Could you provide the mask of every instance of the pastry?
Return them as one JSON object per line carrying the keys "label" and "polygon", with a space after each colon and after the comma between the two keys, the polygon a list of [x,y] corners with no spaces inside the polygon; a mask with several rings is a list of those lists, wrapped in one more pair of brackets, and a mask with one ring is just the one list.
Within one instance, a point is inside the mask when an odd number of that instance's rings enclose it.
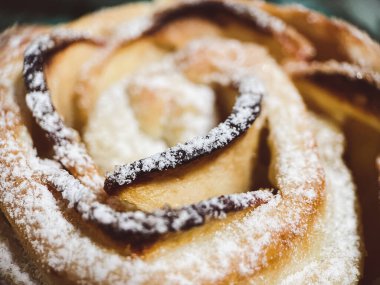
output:
{"label": "pastry", "polygon": [[[9,28],[0,37],[0,49],[4,56],[0,58],[0,163],[1,167],[0,192],[0,248],[5,258],[0,264],[0,278],[11,284],[319,284],[353,284],[376,277],[376,245],[370,241],[374,235],[360,215],[357,191],[363,209],[377,191],[376,157],[379,153],[379,63],[371,57],[379,51],[379,46],[362,32],[346,23],[328,19],[316,13],[300,8],[274,6],[258,1],[195,0],[130,4],[104,10],[56,27],[29,26]],[[326,53],[326,47],[335,44],[326,35],[314,33],[313,25],[334,27],[340,32],[335,41],[343,47],[335,53]],[[366,149],[359,148],[364,139],[369,143]],[[371,188],[371,194],[361,194],[365,187]],[[359,178],[366,173],[371,175],[368,181]],[[370,211],[379,210],[373,203]],[[317,20],[306,21],[306,15]],[[369,258],[364,259],[366,246]]]}

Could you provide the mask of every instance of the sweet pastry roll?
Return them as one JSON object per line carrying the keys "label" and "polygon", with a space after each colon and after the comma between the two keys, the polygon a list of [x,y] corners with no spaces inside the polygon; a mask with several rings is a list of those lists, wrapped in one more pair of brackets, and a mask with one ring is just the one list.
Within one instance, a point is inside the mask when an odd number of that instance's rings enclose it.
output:
{"label": "sweet pastry roll", "polygon": [[[355,84],[355,90],[377,89],[377,76],[371,65],[366,72],[352,61],[350,72],[336,55],[335,62],[311,62],[323,58],[319,42],[294,24],[258,2],[208,0],[127,5],[102,11],[57,28],[28,28],[10,29],[0,37],[1,49],[7,56],[1,61],[0,88],[1,123],[0,128],[0,164],[2,168],[0,184],[1,232],[0,245],[8,261],[0,264],[0,275],[6,282],[32,284],[286,284],[309,283],[356,284],[362,274],[363,248],[354,182],[343,158],[347,137],[349,154],[353,152],[345,124],[310,94],[320,88],[327,101],[342,100],[337,90],[343,86],[333,84],[330,77],[338,76],[346,83],[354,80],[350,75],[352,69],[365,86]],[[352,97],[344,97],[345,107],[337,107],[346,116],[376,129],[377,110],[366,103],[356,106]],[[371,154],[377,148],[370,145]],[[367,157],[359,162],[368,163]]]}

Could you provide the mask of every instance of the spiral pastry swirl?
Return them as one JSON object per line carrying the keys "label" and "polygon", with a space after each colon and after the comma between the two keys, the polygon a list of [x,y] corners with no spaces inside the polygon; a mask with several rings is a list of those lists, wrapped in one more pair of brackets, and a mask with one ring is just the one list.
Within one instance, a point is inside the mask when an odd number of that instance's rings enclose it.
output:
{"label": "spiral pastry swirl", "polygon": [[[365,231],[370,227],[380,227],[364,218],[380,209],[377,204],[370,204],[378,186],[378,169],[372,167],[380,152],[380,76],[379,45],[362,32],[343,22],[334,20],[297,6],[276,6],[258,1],[194,0],[190,1],[131,4],[98,12],[58,27],[14,27],[0,35],[0,49],[5,56],[0,59],[0,163],[1,167],[0,194],[0,247],[6,260],[0,263],[0,278],[15,284],[260,284],[336,283],[355,284],[361,277],[368,281],[375,277],[376,258],[371,255],[378,246],[371,241],[376,235]],[[363,211],[364,222],[360,223],[357,207],[359,202],[369,209]],[[315,30],[321,27],[336,31],[336,38]],[[363,244],[370,256],[363,260]],[[361,194],[363,188],[371,189],[371,194]],[[361,146],[364,140],[369,143],[365,151]],[[358,203],[355,190],[357,186],[360,194]]]}

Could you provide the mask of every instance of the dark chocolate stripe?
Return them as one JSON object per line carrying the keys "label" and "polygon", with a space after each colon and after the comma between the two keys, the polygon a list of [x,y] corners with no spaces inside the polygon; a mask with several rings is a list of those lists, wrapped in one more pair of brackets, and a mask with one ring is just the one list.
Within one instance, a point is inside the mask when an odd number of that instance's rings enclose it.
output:
{"label": "dark chocolate stripe", "polygon": [[233,212],[245,209],[250,207],[255,208],[268,202],[275,197],[277,191],[262,190],[221,196],[202,201],[198,203],[175,209],[171,208],[165,208],[149,213],[141,211],[118,212],[107,205],[95,201],[94,194],[66,171],[49,170],[48,173],[42,173],[45,182],[61,193],[69,202],[69,206],[74,206],[77,211],[81,214],[83,218],[91,221],[97,224],[117,238],[134,244],[154,239],[160,235],[172,232],[178,232],[202,225],[208,220],[212,218],[220,219],[225,217],[227,213]]}

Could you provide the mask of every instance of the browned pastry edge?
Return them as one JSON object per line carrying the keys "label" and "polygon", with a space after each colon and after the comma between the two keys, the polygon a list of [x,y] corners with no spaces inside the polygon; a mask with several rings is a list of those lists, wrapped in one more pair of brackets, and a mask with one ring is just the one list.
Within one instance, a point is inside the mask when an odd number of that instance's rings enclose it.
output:
{"label": "browned pastry edge", "polygon": [[[285,66],[286,71],[293,77],[297,79],[308,78],[312,80],[315,80],[318,85],[334,89],[342,89],[342,87],[347,88],[347,92],[332,92],[331,95],[339,97],[340,100],[346,101],[364,112],[368,112],[376,117],[380,117],[380,73],[363,67],[344,62],[338,62],[334,60],[330,60],[325,62],[320,62],[314,61],[309,63],[303,62],[288,62]],[[355,87],[362,91],[360,97],[351,95],[350,97],[350,92],[354,93]]]}
{"label": "browned pastry edge", "polygon": [[286,23],[295,28],[301,34],[312,43],[316,51],[314,59],[320,61],[326,61],[332,59],[342,62],[347,62],[380,72],[380,45],[370,37],[367,33],[348,23],[342,20],[334,18],[329,18],[322,14],[299,5],[275,5],[261,1],[254,1],[254,3],[269,13],[281,19]]}

